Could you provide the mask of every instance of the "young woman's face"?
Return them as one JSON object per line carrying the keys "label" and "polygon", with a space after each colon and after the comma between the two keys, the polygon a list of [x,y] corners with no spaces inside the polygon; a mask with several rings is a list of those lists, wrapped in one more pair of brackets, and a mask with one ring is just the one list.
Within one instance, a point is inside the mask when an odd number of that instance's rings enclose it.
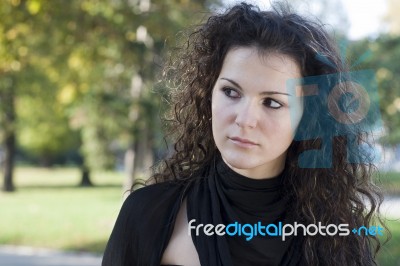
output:
{"label": "young woman's face", "polygon": [[230,50],[226,55],[221,72],[213,89],[212,100],[212,127],[213,135],[216,145],[220,152],[224,161],[235,171],[248,177],[257,179],[273,177],[279,174],[284,167],[287,150],[293,139],[294,132],[297,127],[303,112],[301,97],[294,95],[289,95],[286,85],[287,79],[301,78],[299,67],[291,57],[277,53],[268,53],[262,56],[255,47],[241,47]]}

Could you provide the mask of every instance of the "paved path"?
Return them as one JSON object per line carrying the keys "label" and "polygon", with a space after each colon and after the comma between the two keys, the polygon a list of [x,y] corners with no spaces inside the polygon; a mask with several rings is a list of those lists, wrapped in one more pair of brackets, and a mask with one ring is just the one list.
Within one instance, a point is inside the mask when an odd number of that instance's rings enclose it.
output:
{"label": "paved path", "polygon": [[46,249],[42,249],[26,247],[0,246],[0,266],[101,266],[101,256],[91,254],[87,253],[69,253]]}
{"label": "paved path", "polygon": [[396,219],[400,219],[400,197],[397,197],[385,196],[383,204],[381,206],[381,212],[384,216],[384,217],[388,218],[392,220]]}

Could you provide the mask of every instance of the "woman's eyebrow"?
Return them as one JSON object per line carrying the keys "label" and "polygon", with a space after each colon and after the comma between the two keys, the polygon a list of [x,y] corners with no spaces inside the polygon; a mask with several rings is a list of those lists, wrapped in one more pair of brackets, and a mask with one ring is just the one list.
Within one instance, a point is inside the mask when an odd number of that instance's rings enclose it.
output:
{"label": "woman's eyebrow", "polygon": [[[265,92],[261,92],[260,95],[270,95],[279,94],[283,95],[292,96],[291,94],[277,91],[263,91]],[[241,90],[243,91],[243,90],[239,84],[233,80],[230,80],[232,79],[222,77],[222,78],[219,79],[225,80],[231,83],[237,87]]]}

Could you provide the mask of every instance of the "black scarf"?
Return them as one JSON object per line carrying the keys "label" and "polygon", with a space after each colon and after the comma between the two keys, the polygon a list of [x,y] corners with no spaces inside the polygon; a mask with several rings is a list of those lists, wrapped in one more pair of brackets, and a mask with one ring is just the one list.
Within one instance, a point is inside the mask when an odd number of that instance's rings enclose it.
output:
{"label": "black scarf", "polygon": [[[233,171],[220,159],[215,167],[211,167],[207,178],[201,179],[190,190],[187,197],[188,215],[188,220],[196,219],[196,224],[228,224],[236,222],[240,224],[256,224],[260,221],[262,225],[294,222],[288,212],[290,201],[283,193],[282,180],[282,174],[274,178],[258,180],[248,178]],[[283,242],[279,236],[256,236],[247,242],[246,236],[207,236],[203,233],[196,236],[193,230],[192,236],[202,265],[299,265],[301,258],[301,240],[290,236]]]}
{"label": "black scarf", "polygon": [[[283,174],[275,178],[260,180],[251,179],[238,174],[230,169],[220,158],[215,164],[211,165],[208,171],[193,182],[188,189],[183,185],[172,182],[166,182],[148,186],[136,191],[129,196],[122,207],[106,248],[103,259],[102,266],[130,266],[134,265],[159,266],[164,251],[172,234],[176,217],[184,197],[187,197],[188,220],[196,219],[195,225],[202,224],[228,224],[233,222],[253,224],[259,222],[264,225],[277,222],[288,223],[292,221],[288,208],[291,202],[283,194],[281,179]],[[289,237],[283,242],[280,237],[257,236],[248,241],[242,236],[207,236],[203,234],[196,236],[193,232],[192,237],[199,256],[200,261],[203,266],[260,265],[300,265],[301,257],[301,239]]]}

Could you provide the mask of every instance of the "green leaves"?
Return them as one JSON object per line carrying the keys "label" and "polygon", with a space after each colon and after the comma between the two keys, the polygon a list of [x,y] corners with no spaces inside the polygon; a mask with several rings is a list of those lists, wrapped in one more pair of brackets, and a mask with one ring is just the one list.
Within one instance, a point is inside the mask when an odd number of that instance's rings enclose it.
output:
{"label": "green leaves", "polygon": [[[151,130],[150,135],[160,137],[159,114],[160,97],[153,93],[157,74],[160,69],[158,60],[164,55],[166,39],[174,39],[177,32],[194,23],[195,13],[199,19],[206,6],[205,1],[171,0],[112,1],[80,0],[54,0],[50,1],[38,0],[4,0],[0,6],[0,92],[12,89],[15,95],[17,128],[20,146],[36,156],[54,156],[69,149],[80,149],[87,158],[91,167],[111,166],[114,159],[115,148],[124,149],[137,140],[145,127],[150,126]],[[134,85],[134,77],[141,82]],[[15,84],[6,82],[15,78]],[[0,110],[4,99],[0,97]]]}
{"label": "green leaves", "polygon": [[374,70],[378,84],[381,112],[384,123],[386,134],[382,139],[383,143],[392,145],[400,143],[400,78],[398,74],[400,71],[400,37],[392,35],[382,35],[375,40],[370,40],[366,39],[353,43],[351,47],[353,52],[353,57],[357,58],[361,52],[371,51],[370,56],[357,68],[368,68]]}

